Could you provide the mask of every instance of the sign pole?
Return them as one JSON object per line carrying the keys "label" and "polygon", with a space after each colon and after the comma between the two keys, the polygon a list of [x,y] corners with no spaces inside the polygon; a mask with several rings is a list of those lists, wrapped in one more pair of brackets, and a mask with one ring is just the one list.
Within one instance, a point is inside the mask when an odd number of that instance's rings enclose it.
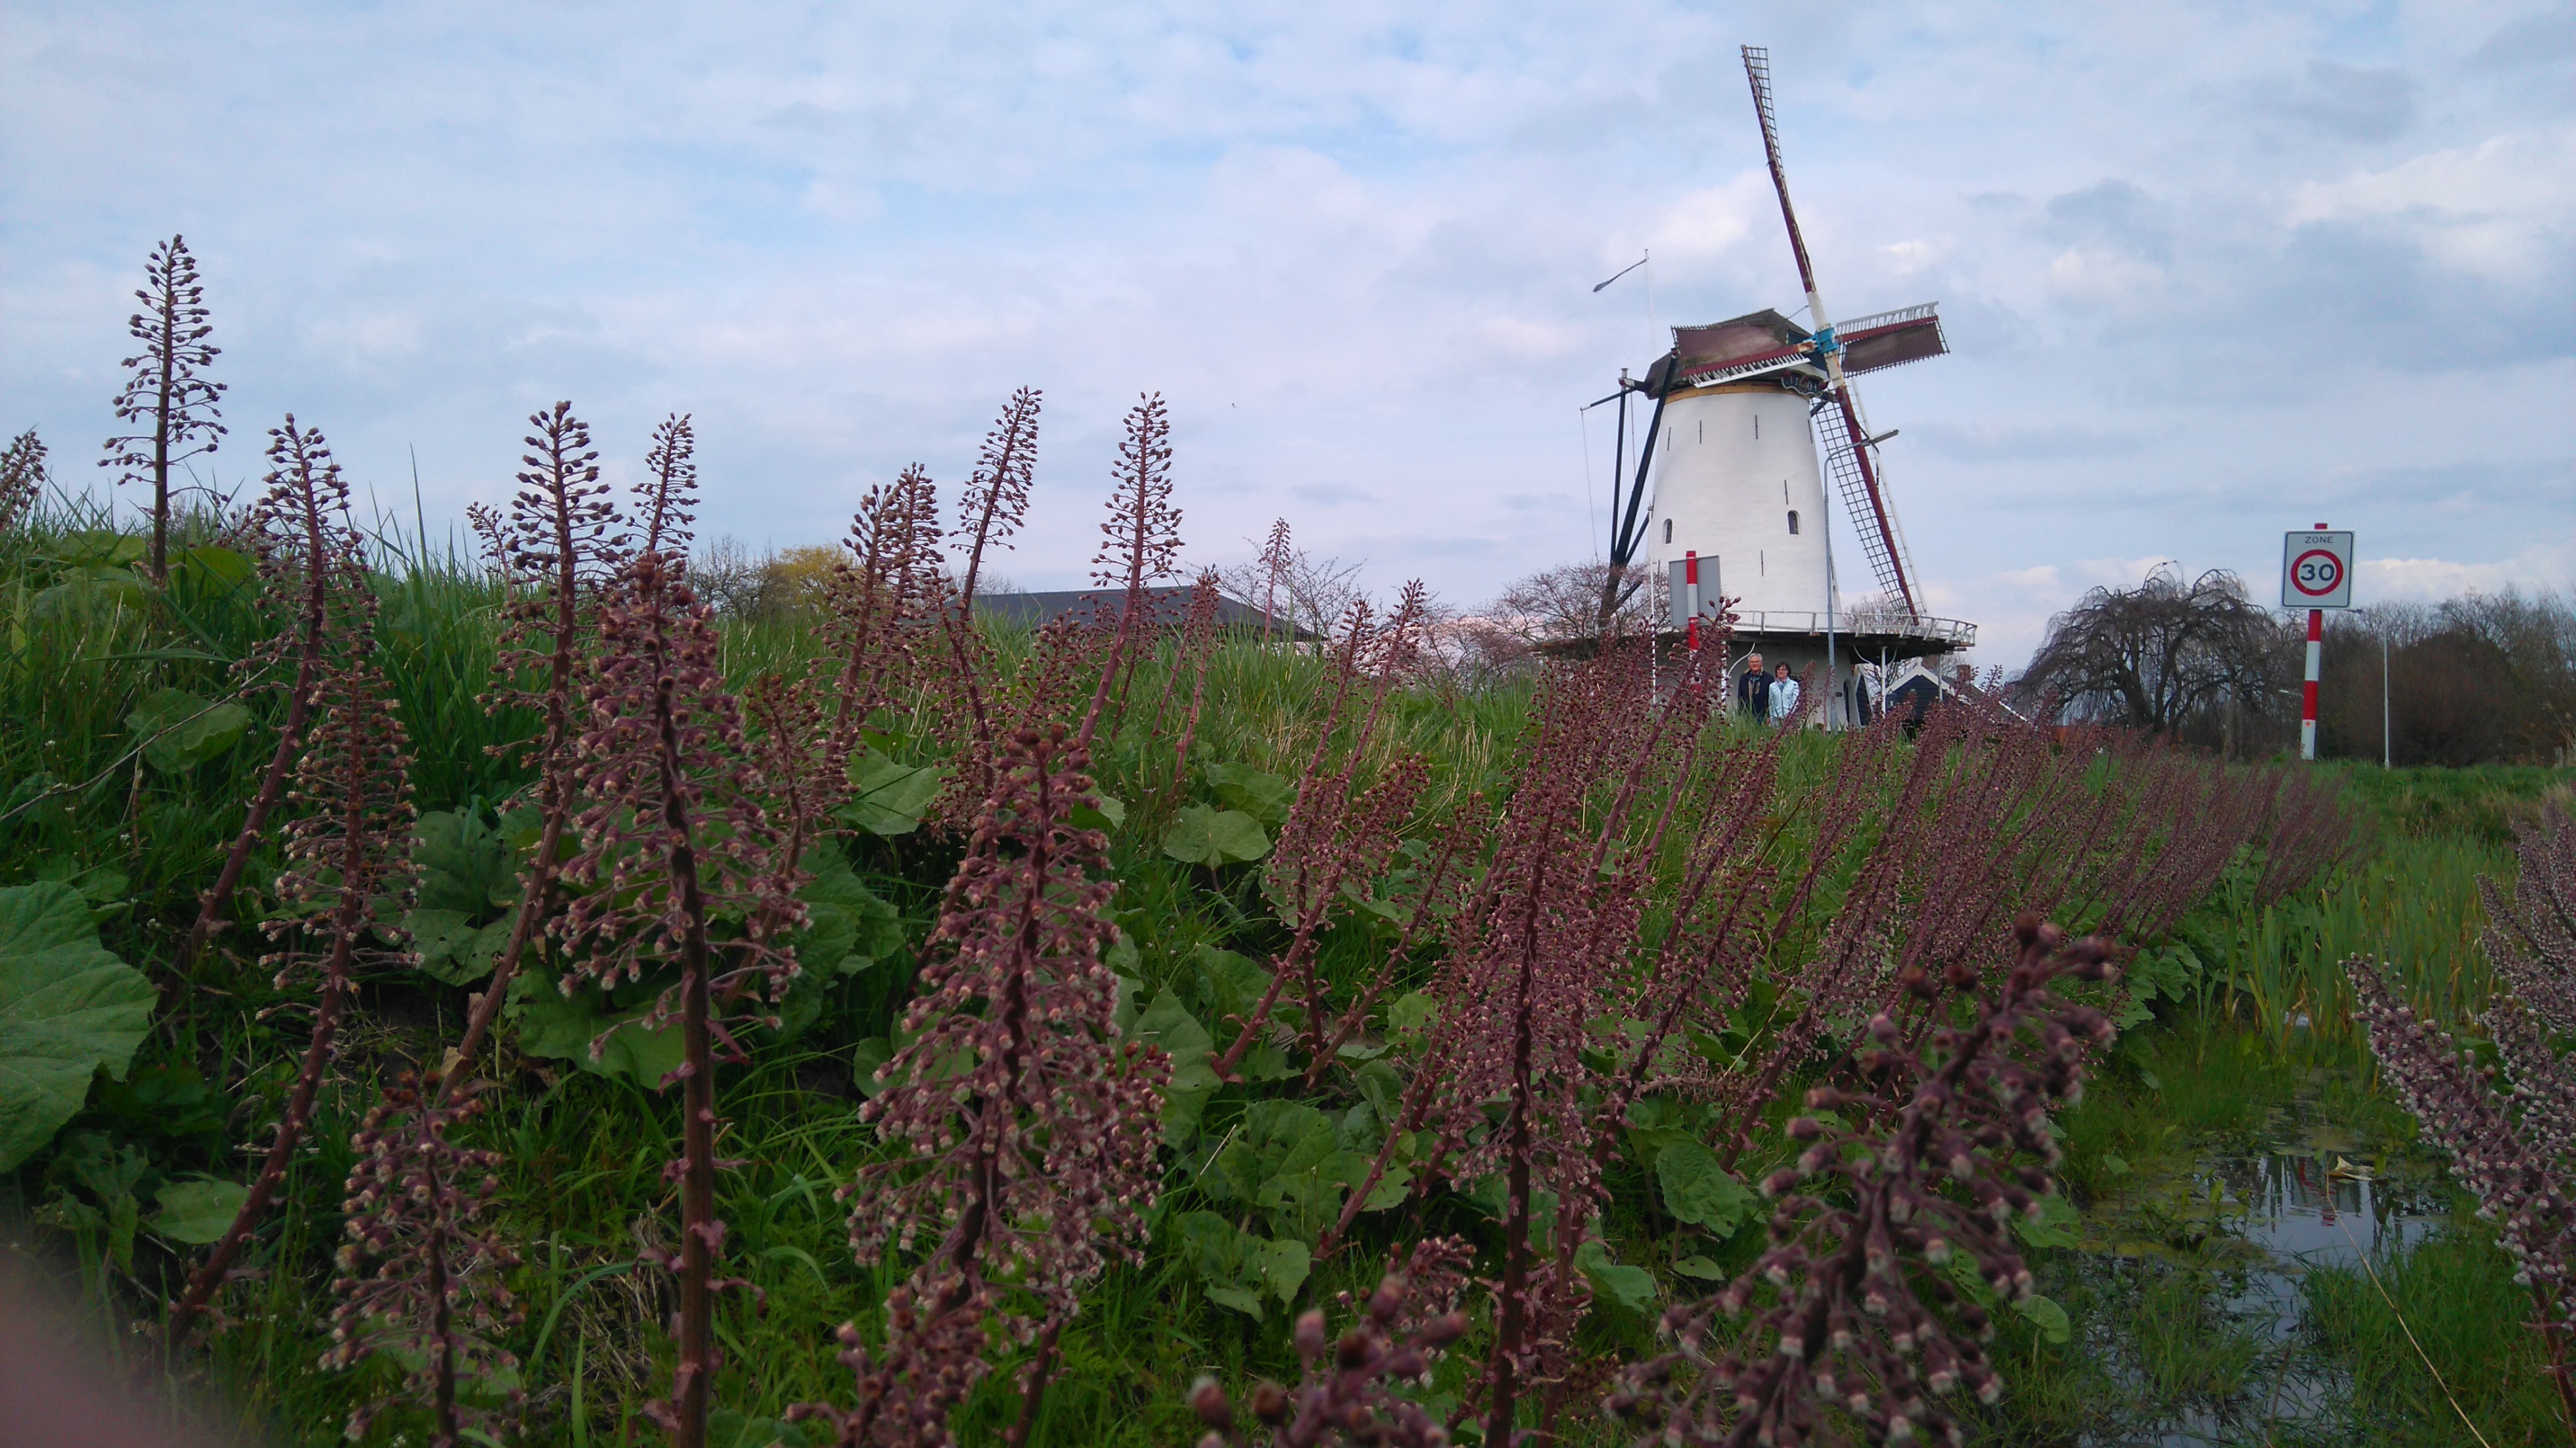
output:
{"label": "sign pole", "polygon": [[2308,613],[2303,708],[2301,731],[2301,758],[2312,762],[2315,757],[2321,660],[2323,609],[2311,609]]}
{"label": "sign pole", "polygon": [[[2323,608],[2311,608],[2308,613],[2301,735],[2301,756],[2304,761],[2313,761],[2315,756],[2321,664]],[[2315,525],[2316,531],[2323,532],[2329,525],[2322,522]]]}
{"label": "sign pole", "polygon": [[2311,532],[2285,534],[2282,606],[2286,608],[2305,608],[2307,619],[2300,755],[2303,761],[2315,760],[2322,653],[2324,610],[2351,608],[2353,536],[2350,532],[2333,533],[2320,521]]}
{"label": "sign pole", "polygon": [[1701,598],[1699,589],[1698,560],[1696,550],[1689,550],[1685,555],[1686,646],[1695,669],[1700,646],[1699,633]]}

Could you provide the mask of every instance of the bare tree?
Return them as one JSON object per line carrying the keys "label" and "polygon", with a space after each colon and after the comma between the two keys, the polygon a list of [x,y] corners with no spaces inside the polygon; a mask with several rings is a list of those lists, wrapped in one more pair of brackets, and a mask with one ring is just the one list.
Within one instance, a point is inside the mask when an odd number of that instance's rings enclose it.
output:
{"label": "bare tree", "polygon": [[1284,524],[1276,524],[1260,558],[1218,570],[1221,587],[1227,595],[1272,609],[1281,623],[1312,635],[1329,635],[1355,603],[1368,596],[1359,579],[1366,560],[1345,561],[1335,556],[1322,556],[1287,545]]}
{"label": "bare tree", "polygon": [[221,351],[204,341],[211,333],[196,264],[179,235],[155,247],[147,265],[147,286],[134,294],[148,309],[129,318],[130,334],[144,345],[141,353],[119,363],[131,373],[114,406],[118,421],[148,423],[146,431],[108,439],[100,466],[126,468],[123,481],[151,481],[153,493],[149,567],[155,578],[166,577],[171,467],[189,457],[214,451],[225,432],[216,403],[226,386],[198,375]]}
{"label": "bare tree", "polygon": [[[1543,646],[1594,643],[1604,638],[1641,635],[1655,630],[1665,609],[1664,588],[1646,572],[1635,568],[1619,569],[1602,562],[1583,562],[1543,569],[1515,581],[1498,598],[1455,625],[1470,652],[1489,665],[1506,665],[1531,655]],[[1605,614],[1604,600],[1615,601]]]}
{"label": "bare tree", "polygon": [[2494,762],[2557,764],[2576,748],[2576,602],[2552,591],[2529,595],[2510,590],[2500,595],[2470,594],[2436,603],[2384,603],[2330,616],[2324,640],[2318,752],[2410,764],[2468,765]]}
{"label": "bare tree", "polygon": [[2187,583],[2170,565],[2157,568],[2134,590],[2095,587],[2068,611],[2051,619],[2047,637],[2018,684],[2023,695],[2052,697],[2063,715],[2218,744],[2238,753],[2281,714],[2285,671],[2295,640],[2278,619],[2249,600],[2241,580],[2226,570],[2208,570]]}

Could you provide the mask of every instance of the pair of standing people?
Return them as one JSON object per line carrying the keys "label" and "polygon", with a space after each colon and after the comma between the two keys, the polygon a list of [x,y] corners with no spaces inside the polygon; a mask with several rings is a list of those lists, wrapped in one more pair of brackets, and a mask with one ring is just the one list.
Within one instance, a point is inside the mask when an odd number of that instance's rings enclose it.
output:
{"label": "pair of standing people", "polygon": [[1763,657],[1757,652],[1748,656],[1746,672],[1738,678],[1737,705],[1739,713],[1777,725],[1793,720],[1798,715],[1803,690],[1800,684],[1791,674],[1786,661],[1775,665],[1772,672],[1765,673]]}

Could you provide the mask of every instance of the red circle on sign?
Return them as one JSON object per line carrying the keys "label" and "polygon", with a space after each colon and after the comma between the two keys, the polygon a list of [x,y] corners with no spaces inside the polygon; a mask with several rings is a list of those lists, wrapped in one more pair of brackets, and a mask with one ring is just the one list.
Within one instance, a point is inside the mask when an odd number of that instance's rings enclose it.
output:
{"label": "red circle on sign", "polygon": [[[2332,551],[2324,549],[2312,549],[2297,556],[2292,563],[2290,573],[2292,587],[2302,595],[2313,597],[2324,597],[2337,591],[2341,583],[2342,563]],[[2326,565],[2322,587],[2309,588],[2302,578],[2302,568],[2312,559],[2323,560]]]}

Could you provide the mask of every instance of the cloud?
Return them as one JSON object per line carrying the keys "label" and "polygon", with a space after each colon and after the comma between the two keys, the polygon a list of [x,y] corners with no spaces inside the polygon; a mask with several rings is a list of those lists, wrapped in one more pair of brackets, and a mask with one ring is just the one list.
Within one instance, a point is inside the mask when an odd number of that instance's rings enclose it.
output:
{"label": "cloud", "polygon": [[2427,152],[2384,170],[2357,172],[2334,181],[2303,184],[2292,194],[2286,218],[2293,224],[2335,222],[2370,224],[2411,241],[2444,266],[2486,277],[2521,279],[2567,259],[2570,236],[2576,236],[2576,126],[2551,132],[2498,135],[2471,147]]}
{"label": "cloud", "polygon": [[2275,113],[2301,121],[2337,138],[2362,142],[2388,142],[2411,128],[2417,113],[2417,85],[2411,77],[2394,67],[2358,66],[2319,57],[2308,62],[2304,75],[2295,84],[2265,86],[2263,106]]}
{"label": "cloud", "polygon": [[[153,238],[183,230],[205,259],[234,437],[218,472],[255,475],[257,435],[287,409],[325,425],[356,479],[407,496],[414,448],[432,519],[508,493],[527,412],[571,397],[621,467],[667,410],[697,414],[710,531],[785,544],[836,536],[864,486],[918,460],[953,487],[1013,385],[1048,390],[1035,514],[1005,571],[1033,587],[1081,577],[1124,410],[1146,389],[1168,395],[1193,558],[1235,557],[1284,510],[1306,544],[1469,601],[1592,548],[1609,468],[1611,414],[1571,415],[1661,350],[1664,328],[1802,301],[1736,63],[1738,41],[1770,43],[1785,159],[1824,298],[1840,317],[1939,298],[1954,354],[1868,379],[1912,550],[1935,599],[1986,624],[1984,657],[2009,664],[2108,554],[2210,561],[2263,577],[2279,534],[2322,506],[2380,540],[2422,560],[2516,560],[2547,509],[2576,507],[2576,96],[2562,82],[2576,34],[2559,8],[2485,22],[2323,21],[2291,7],[1921,8],[1887,19],[1654,0],[1600,14],[1469,4],[1389,20],[1383,6],[1000,3],[997,7],[549,6],[126,8],[24,0],[0,39],[0,428],[37,425],[65,458],[104,434],[135,274]],[[1652,271],[1589,291],[1649,247]]]}
{"label": "cloud", "polygon": [[2355,558],[2355,601],[2366,604],[2384,601],[2434,601],[2470,592],[2494,594],[2513,589],[2528,592],[2567,587],[2576,581],[2576,539],[2562,539],[2534,545],[2506,558],[2482,563],[2435,558]]}

